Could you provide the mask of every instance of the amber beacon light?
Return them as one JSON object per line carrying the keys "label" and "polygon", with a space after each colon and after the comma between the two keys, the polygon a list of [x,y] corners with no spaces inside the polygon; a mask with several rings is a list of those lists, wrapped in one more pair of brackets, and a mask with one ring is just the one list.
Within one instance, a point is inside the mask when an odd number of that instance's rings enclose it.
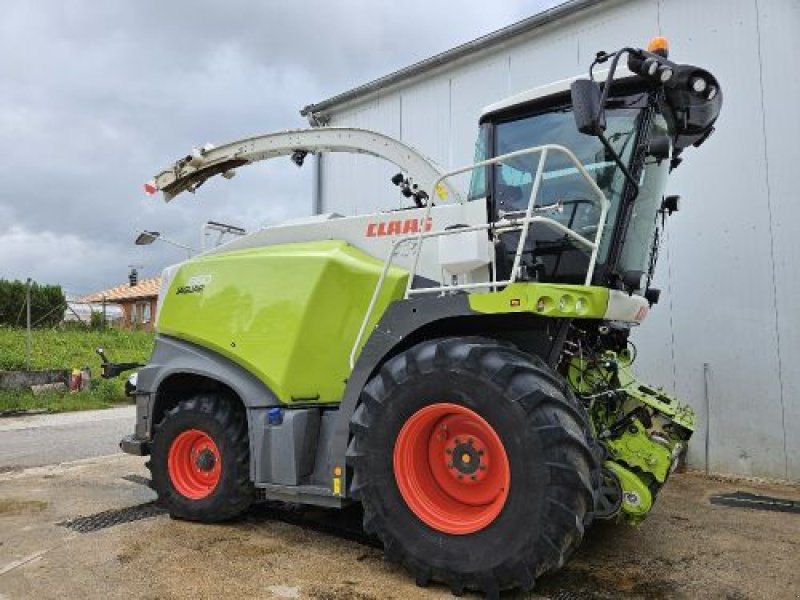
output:
{"label": "amber beacon light", "polygon": [[653,38],[652,38],[648,44],[647,50],[652,53],[667,58],[669,53],[669,41],[664,37],[658,36]]}

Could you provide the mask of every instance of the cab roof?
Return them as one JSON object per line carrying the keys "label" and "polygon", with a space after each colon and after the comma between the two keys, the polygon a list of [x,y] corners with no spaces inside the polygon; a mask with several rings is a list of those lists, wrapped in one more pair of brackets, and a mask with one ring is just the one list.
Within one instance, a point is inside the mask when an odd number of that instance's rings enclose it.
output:
{"label": "cab roof", "polygon": [[[572,83],[578,79],[585,78],[587,74],[581,74],[521,92],[484,107],[480,115],[480,119],[492,114],[505,111],[512,108],[530,103],[540,99],[568,92]],[[621,63],[616,69],[614,82],[630,81],[638,77]],[[598,70],[595,74],[595,79],[601,82],[607,77],[608,70]]]}

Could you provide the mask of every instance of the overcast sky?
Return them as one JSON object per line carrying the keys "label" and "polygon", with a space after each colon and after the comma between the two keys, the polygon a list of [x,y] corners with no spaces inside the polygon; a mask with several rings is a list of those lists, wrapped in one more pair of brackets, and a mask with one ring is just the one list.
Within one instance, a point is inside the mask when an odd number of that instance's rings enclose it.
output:
{"label": "overcast sky", "polygon": [[283,158],[242,169],[233,181],[210,181],[195,197],[184,194],[168,205],[158,196],[146,197],[141,186],[157,172],[205,141],[219,143],[256,133],[307,126],[298,109],[558,4],[559,0],[406,0],[400,3],[359,0],[292,2],[274,0],[173,2],[133,0],[109,2],[4,0],[0,29],[0,143],[4,149],[0,170],[0,278],[31,278],[42,283],[58,283],[71,293],[88,293],[124,282],[130,265],[140,265],[142,276],[151,276],[186,253],[161,242],[142,247],[132,245],[138,229],[152,229],[191,246],[199,247],[201,223],[212,219],[252,228],[310,212],[310,169],[299,170]]}

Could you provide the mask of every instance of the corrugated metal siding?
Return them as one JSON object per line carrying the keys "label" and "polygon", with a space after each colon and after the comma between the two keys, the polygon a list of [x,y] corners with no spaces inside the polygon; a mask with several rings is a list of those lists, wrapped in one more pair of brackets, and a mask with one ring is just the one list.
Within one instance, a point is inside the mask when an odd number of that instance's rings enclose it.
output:
{"label": "corrugated metal siding", "polygon": [[[760,0],[757,5],[760,48],[761,85],[756,85],[755,93],[761,88],[763,131],[767,166],[768,192],[772,239],[771,255],[775,287],[775,327],[779,341],[780,386],[782,391],[783,420],[782,427],[785,432],[786,469],[789,478],[800,480],[800,371],[797,367],[800,363],[800,271],[796,251],[798,234],[800,230],[800,198],[797,175],[800,137],[800,120],[796,108],[800,92],[800,81],[795,68],[786,69],[787,61],[794,62],[800,54],[800,2],[789,0],[770,1]],[[769,423],[773,427],[780,429],[778,423]],[[742,197],[743,204],[749,199]]]}
{"label": "corrugated metal siding", "polygon": [[[645,378],[678,394],[698,410],[702,423],[690,453],[690,462],[703,467],[706,397],[710,406],[710,466],[711,470],[800,480],[800,368],[800,322],[797,317],[800,279],[793,257],[795,229],[800,217],[795,178],[800,123],[790,99],[800,98],[800,81],[791,70],[799,54],[800,4],[792,0],[642,0],[628,3],[609,2],[587,14],[575,16],[470,61],[416,79],[362,105],[332,113],[332,124],[373,128],[402,138],[448,168],[471,162],[478,113],[482,107],[505,96],[586,70],[596,50],[644,43],[655,32],[669,36],[676,59],[701,63],[720,77],[725,93],[725,105],[716,134],[699,151],[688,150],[686,163],[675,172],[669,191],[684,195],[683,211],[671,219],[657,274],[663,300],[635,338],[640,351],[639,370]],[[322,188],[324,208],[350,214],[400,206],[399,196],[388,181],[393,169],[365,157],[327,156]]]}

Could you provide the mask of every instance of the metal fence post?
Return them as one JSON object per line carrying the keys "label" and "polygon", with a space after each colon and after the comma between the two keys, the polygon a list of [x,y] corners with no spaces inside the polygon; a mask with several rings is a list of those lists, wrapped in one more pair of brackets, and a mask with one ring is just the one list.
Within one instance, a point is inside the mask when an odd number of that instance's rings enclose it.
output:
{"label": "metal fence post", "polygon": [[26,286],[26,328],[27,332],[26,339],[26,369],[31,370],[32,350],[31,314],[31,279],[27,277]]}
{"label": "metal fence post", "polygon": [[703,372],[704,392],[706,425],[705,436],[705,474],[710,475],[710,435],[711,421],[710,414],[711,410],[710,403],[709,377],[710,367],[709,363],[705,362],[703,364]]}

